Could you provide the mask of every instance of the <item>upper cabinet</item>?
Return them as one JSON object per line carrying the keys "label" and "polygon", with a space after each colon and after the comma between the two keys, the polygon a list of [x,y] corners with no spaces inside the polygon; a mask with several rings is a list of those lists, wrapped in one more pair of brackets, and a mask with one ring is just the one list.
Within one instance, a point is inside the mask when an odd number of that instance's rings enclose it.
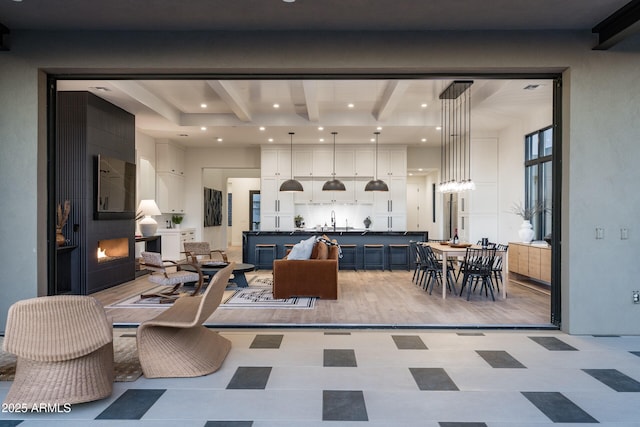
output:
{"label": "upper cabinet", "polygon": [[180,175],[184,175],[185,167],[185,152],[184,148],[170,142],[160,142],[156,144],[156,168],[157,172],[166,172]]}
{"label": "upper cabinet", "polygon": [[278,148],[270,148],[266,149],[263,149],[261,153],[261,176],[272,176],[291,177],[291,153],[290,149]]}
{"label": "upper cabinet", "polygon": [[378,177],[389,176],[406,176],[407,172],[407,167],[406,148],[399,149],[397,148],[386,148],[384,149],[379,149],[378,154]]}

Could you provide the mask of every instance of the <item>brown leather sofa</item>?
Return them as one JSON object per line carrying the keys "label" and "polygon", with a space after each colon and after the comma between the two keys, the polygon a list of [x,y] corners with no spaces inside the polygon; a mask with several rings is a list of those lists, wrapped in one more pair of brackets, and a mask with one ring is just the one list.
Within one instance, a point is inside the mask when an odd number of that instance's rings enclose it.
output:
{"label": "brown leather sofa", "polygon": [[320,241],[314,244],[310,260],[290,260],[286,258],[273,261],[273,295],[275,299],[283,299],[293,297],[317,297],[325,299],[337,299],[338,271],[339,247],[335,245],[328,245]]}

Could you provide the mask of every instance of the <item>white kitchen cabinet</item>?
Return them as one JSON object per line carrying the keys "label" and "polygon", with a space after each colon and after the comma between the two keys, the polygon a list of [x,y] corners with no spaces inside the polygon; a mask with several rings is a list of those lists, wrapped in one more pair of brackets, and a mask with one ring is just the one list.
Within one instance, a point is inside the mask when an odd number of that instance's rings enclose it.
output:
{"label": "white kitchen cabinet", "polygon": [[180,175],[184,175],[185,167],[185,149],[173,143],[167,142],[160,142],[156,144],[156,168],[157,172],[161,172],[172,173]]}
{"label": "white kitchen cabinet", "polygon": [[313,149],[305,149],[303,150],[295,150],[293,153],[294,167],[294,171],[293,173],[295,177],[309,177],[313,175]]}
{"label": "white kitchen cabinet", "polygon": [[353,175],[357,177],[365,177],[370,178],[374,176],[375,160],[375,150],[372,148],[359,148],[354,151],[354,171]]}
{"label": "white kitchen cabinet", "polygon": [[378,176],[381,180],[385,176],[406,176],[407,159],[406,156],[406,148],[390,148],[386,149],[379,149],[378,154]]}
{"label": "white kitchen cabinet", "polygon": [[159,208],[162,213],[184,213],[184,177],[177,174],[165,172],[157,172],[156,183],[156,202]]}
{"label": "white kitchen cabinet", "polygon": [[295,229],[293,220],[294,214],[294,199],[292,193],[279,191],[280,184],[289,178],[273,177],[263,177],[261,180],[261,222],[260,229],[264,231],[276,231],[280,230],[287,231]]}
{"label": "white kitchen cabinet", "polygon": [[313,149],[313,159],[312,170],[313,176],[318,177],[328,177],[332,175],[333,171],[333,149],[328,149],[323,148],[319,149]]}
{"label": "white kitchen cabinet", "polygon": [[355,176],[355,153],[354,149],[336,149],[336,159],[335,168],[336,176],[341,177],[351,177]]}
{"label": "white kitchen cabinet", "polygon": [[370,178],[355,178],[354,181],[354,195],[356,204],[372,204],[374,200],[374,192],[370,191],[365,191],[366,184],[369,182]]}
{"label": "white kitchen cabinet", "polygon": [[163,260],[179,261],[185,258],[183,253],[184,249],[184,242],[195,241],[195,228],[187,228],[181,229],[173,228],[171,229],[158,229],[157,234],[161,236],[162,256]]}
{"label": "white kitchen cabinet", "polygon": [[388,184],[389,192],[374,192],[374,214],[372,228],[375,231],[406,231],[406,213],[407,209],[406,196],[406,177],[392,176],[394,177],[385,177],[381,178]]}
{"label": "white kitchen cabinet", "polygon": [[263,149],[261,152],[261,176],[278,176],[287,178],[291,176],[291,154],[290,149],[278,148],[272,149]]}

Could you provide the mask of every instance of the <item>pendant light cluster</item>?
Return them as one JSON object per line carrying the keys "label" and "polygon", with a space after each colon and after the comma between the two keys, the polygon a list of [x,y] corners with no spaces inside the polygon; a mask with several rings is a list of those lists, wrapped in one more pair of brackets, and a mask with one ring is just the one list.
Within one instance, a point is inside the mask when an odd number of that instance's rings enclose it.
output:
{"label": "pendant light cluster", "polygon": [[[333,138],[333,168],[332,179],[325,182],[322,188],[323,191],[346,191],[345,183],[336,178],[335,166],[336,152],[336,138],[337,132],[332,132]],[[374,179],[368,182],[365,187],[364,191],[389,191],[387,184],[382,180],[378,179],[377,175],[378,161],[378,137],[381,132],[374,132],[376,145]],[[290,152],[291,150],[291,178],[282,183],[279,190],[285,192],[303,192],[304,188],[300,182],[294,179],[293,172],[293,135],[296,133],[289,132],[291,143]]]}
{"label": "pendant light cluster", "polygon": [[380,132],[374,132],[375,136],[376,147],[375,164],[374,175],[374,179],[368,182],[365,187],[364,191],[389,191],[387,184],[382,180],[378,179],[377,175],[378,157],[378,139]]}
{"label": "pendant light cluster", "polygon": [[279,190],[285,192],[303,192],[304,190],[302,184],[298,181],[293,178],[293,138],[294,132],[289,132],[291,143],[290,155],[291,165],[291,178],[287,180],[282,183]]}
{"label": "pendant light cluster", "polygon": [[463,81],[454,81],[440,94],[441,104],[441,169],[442,175],[438,190],[443,193],[455,193],[475,189],[475,185],[470,176],[470,159],[471,97],[469,88],[474,82],[465,80]]}
{"label": "pendant light cluster", "polygon": [[345,184],[336,178],[335,166],[336,150],[336,138],[337,132],[332,132],[333,138],[333,168],[332,179],[325,182],[322,188],[323,191],[346,191]]}

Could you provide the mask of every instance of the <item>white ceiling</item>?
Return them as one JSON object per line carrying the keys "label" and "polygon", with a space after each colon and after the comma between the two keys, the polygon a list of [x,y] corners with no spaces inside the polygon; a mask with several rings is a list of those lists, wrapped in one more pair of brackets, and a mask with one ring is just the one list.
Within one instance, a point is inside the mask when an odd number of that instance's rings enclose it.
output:
{"label": "white ceiling", "polygon": [[[414,146],[440,146],[440,140],[440,94],[452,80],[413,80],[106,80],[84,81],[64,80],[58,82],[58,90],[87,90],[135,115],[138,131],[153,137],[173,140],[187,147],[246,146],[289,143],[289,132],[295,132],[294,144],[329,144],[333,142],[331,132],[338,132],[336,144],[362,144],[370,141],[378,127],[382,127],[379,143]],[[471,118],[473,131],[495,133],[518,120],[525,120],[533,115],[550,111],[552,100],[552,80],[475,80],[470,89],[472,109]],[[538,85],[536,90],[524,90],[528,85]]]}

